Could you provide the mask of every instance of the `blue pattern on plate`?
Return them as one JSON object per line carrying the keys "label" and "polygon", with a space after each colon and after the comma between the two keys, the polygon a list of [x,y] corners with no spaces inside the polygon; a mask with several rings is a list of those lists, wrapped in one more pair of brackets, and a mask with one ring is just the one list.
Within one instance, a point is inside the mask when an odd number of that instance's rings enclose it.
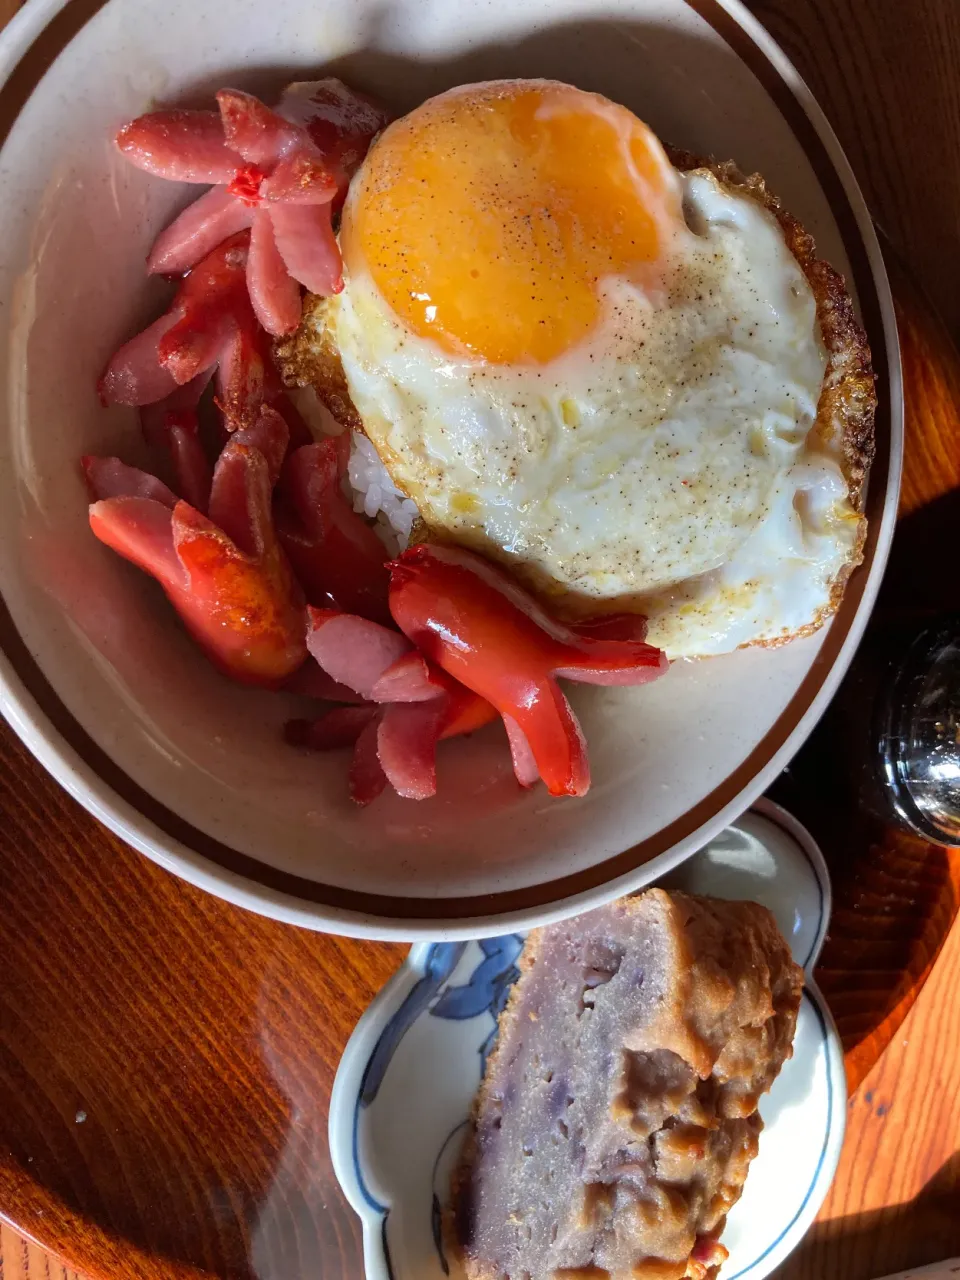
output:
{"label": "blue pattern on plate", "polygon": [[[444,1247],[442,1227],[443,1219],[443,1211],[440,1193],[437,1188],[439,1169],[451,1144],[456,1143],[459,1148],[465,1136],[463,1132],[470,1124],[470,1120],[464,1120],[453,1129],[442,1145],[434,1162],[432,1175],[431,1228],[434,1244],[443,1273],[449,1276],[450,1270]],[[448,1188],[444,1188],[445,1194]]]}
{"label": "blue pattern on plate", "polygon": [[[806,851],[798,841],[797,846],[812,869],[818,895],[818,925],[809,951],[801,966],[805,971],[809,970],[816,955],[823,945],[822,928],[824,920],[824,890],[817,867]],[[826,1029],[824,1025],[824,1034],[826,1038]]]}
{"label": "blue pattern on plate", "polygon": [[506,1002],[510,987],[519,975],[514,963],[523,947],[523,938],[518,933],[495,938],[480,940],[478,944],[483,952],[484,958],[474,971],[467,984],[446,987],[430,1011],[432,1016],[459,1020],[472,1018],[488,1011],[497,1019]]}
{"label": "blue pattern on plate", "polygon": [[423,974],[388,1021],[376,1044],[364,1074],[358,1105],[367,1106],[375,1099],[394,1054],[405,1033],[422,1012],[427,1009],[441,986],[452,973],[462,956],[467,943],[432,943],[428,951]]}
{"label": "blue pattern on plate", "polygon": [[[359,1112],[375,1100],[393,1057],[406,1032],[423,1013],[445,1019],[463,1021],[490,1014],[494,1026],[480,1048],[481,1077],[486,1058],[495,1040],[499,1016],[507,1001],[511,987],[519,975],[515,962],[523,946],[523,935],[513,934],[477,942],[483,957],[465,984],[449,985],[448,981],[463,955],[468,943],[434,943],[428,948],[422,974],[384,1026],[364,1070],[353,1118],[353,1159],[357,1183],[366,1202],[382,1215],[381,1234],[385,1264],[392,1280],[394,1272],[387,1242],[387,1221],[390,1210],[374,1197],[364,1181],[359,1154]],[[450,1273],[442,1242],[442,1210],[438,1196],[434,1193],[431,1208],[431,1225],[434,1242],[444,1274]],[[451,1134],[437,1158],[438,1163],[451,1138]]]}
{"label": "blue pattern on plate", "polygon": [[[467,1020],[489,1012],[496,1022],[507,1000],[510,988],[519,975],[515,962],[523,946],[523,937],[517,933],[478,942],[484,957],[465,984],[444,987],[460,960],[467,946],[464,942],[431,944],[428,950],[423,974],[385,1025],[365,1070],[359,1104],[366,1107],[375,1099],[394,1054],[405,1033],[423,1012],[445,1019]],[[483,1050],[484,1060],[491,1040]]]}

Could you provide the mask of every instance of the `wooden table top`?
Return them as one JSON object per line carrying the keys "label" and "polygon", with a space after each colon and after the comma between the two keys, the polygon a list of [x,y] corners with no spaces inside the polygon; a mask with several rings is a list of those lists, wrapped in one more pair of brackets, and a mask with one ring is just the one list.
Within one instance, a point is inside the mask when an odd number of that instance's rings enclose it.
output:
{"label": "wooden table top", "polygon": [[[325,1133],[326,1104],[339,1053],[359,1012],[400,961],[404,948],[321,937],[240,913],[179,882],[114,840],[48,779],[5,728],[0,728],[0,1105],[0,1236],[0,1280],[74,1275],[55,1253],[99,1277],[125,1280],[252,1276],[246,1229],[256,1215],[272,1249],[270,1276],[360,1280],[359,1227],[336,1187],[325,1146],[276,1155],[275,1134],[292,1129],[289,1100],[263,1069],[262,1044],[288,1056],[317,1115],[296,1117],[303,1131]],[[836,752],[836,724],[827,720],[780,784],[781,798],[810,824],[832,860],[837,900],[834,927],[818,975],[844,1037],[851,1088],[847,1139],[835,1184],[811,1233],[779,1274],[781,1280],[863,1280],[960,1253],[960,921],[960,857],[888,829],[855,823],[844,783],[814,806],[792,803],[810,793],[805,770]],[[890,249],[901,323],[907,385],[907,456],[900,529],[880,611],[883,619],[912,618],[957,605],[948,588],[960,519],[960,362],[950,340],[960,332],[960,7],[955,0],[749,0],[749,6],[798,65],[839,134]],[[900,888],[877,908],[876,876]],[[267,1221],[257,1191],[269,1184],[274,1202]],[[19,8],[18,0],[0,0],[0,26]],[[938,322],[912,281],[943,315]]]}

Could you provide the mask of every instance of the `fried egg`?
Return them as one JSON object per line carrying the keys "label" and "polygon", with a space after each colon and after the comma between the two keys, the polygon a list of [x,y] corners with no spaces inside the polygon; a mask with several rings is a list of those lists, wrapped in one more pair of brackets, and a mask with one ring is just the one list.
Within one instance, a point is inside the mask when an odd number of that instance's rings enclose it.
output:
{"label": "fried egg", "polygon": [[351,187],[340,228],[346,287],[323,313],[363,426],[398,489],[414,501],[431,535],[472,547],[500,561],[567,617],[628,609],[648,614],[650,640],[675,658],[722,653],[748,643],[781,641],[817,625],[835,606],[838,589],[859,551],[863,528],[844,473],[841,441],[815,427],[827,360],[814,293],[772,213],[704,168],[683,174],[672,166],[655,135],[624,107],[554,81],[505,81],[462,87],[435,98],[389,127],[374,146]]}

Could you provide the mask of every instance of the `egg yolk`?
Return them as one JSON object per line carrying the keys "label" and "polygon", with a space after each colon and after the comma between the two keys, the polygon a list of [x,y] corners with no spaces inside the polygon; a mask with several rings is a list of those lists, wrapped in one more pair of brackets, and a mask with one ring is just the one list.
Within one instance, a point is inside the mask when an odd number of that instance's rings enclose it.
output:
{"label": "egg yolk", "polygon": [[627,110],[596,95],[552,82],[503,82],[472,86],[439,96],[390,126],[368,156],[346,208],[340,237],[348,274],[365,268],[389,306],[412,331],[456,355],[471,355],[494,364],[546,363],[583,340],[597,324],[602,306],[600,283],[611,276],[648,281],[664,256],[672,230],[682,223],[680,184],[655,135]]}

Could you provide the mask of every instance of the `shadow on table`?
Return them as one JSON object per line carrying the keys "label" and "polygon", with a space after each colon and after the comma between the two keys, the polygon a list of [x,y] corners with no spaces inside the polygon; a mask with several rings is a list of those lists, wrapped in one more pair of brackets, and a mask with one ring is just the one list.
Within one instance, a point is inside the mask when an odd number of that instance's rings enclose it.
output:
{"label": "shadow on table", "polygon": [[956,1152],[936,1173],[913,1200],[878,1210],[815,1224],[796,1253],[775,1273],[774,1280],[818,1280],[822,1277],[842,1277],[846,1280],[872,1280],[960,1255],[960,1152]]}
{"label": "shadow on table", "polygon": [[897,528],[889,565],[875,612],[853,664],[821,722],[769,794],[809,826],[830,865],[835,901],[828,938],[816,973],[835,1018],[845,1046],[849,1086],[855,1088],[900,1025],[931,967],[960,906],[960,853],[933,845],[901,826],[886,796],[879,765],[877,709],[909,644],[931,621],[957,609],[956,572],[949,550],[960,526],[960,492],[957,488],[905,518]]}

